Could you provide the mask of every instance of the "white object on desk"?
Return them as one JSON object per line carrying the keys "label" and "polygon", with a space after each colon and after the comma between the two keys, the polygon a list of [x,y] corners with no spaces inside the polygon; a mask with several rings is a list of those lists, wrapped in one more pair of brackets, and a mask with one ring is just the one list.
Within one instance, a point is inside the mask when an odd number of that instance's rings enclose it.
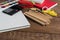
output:
{"label": "white object on desk", "polygon": [[46,0],[31,0],[38,3],[42,3],[41,4]]}
{"label": "white object on desk", "polygon": [[7,8],[11,7],[10,6],[5,8],[0,8],[0,32],[4,32],[14,30],[25,28],[26,28],[30,27],[30,24],[29,23],[23,14],[22,11],[20,11],[15,14],[11,16],[2,12],[4,10]]}

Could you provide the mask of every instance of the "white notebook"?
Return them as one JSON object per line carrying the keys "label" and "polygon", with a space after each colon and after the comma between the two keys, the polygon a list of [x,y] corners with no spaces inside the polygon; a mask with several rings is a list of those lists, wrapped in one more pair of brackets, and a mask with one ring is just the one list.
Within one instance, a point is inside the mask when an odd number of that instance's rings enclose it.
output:
{"label": "white notebook", "polygon": [[[17,29],[27,28],[30,27],[30,24],[27,19],[25,18],[25,16],[23,15],[22,11],[20,11],[15,14],[13,16],[8,15],[2,12],[4,10],[9,7],[7,7],[6,8],[0,8],[0,32],[6,32],[6,31],[17,30]],[[10,7],[10,6],[9,6]]]}

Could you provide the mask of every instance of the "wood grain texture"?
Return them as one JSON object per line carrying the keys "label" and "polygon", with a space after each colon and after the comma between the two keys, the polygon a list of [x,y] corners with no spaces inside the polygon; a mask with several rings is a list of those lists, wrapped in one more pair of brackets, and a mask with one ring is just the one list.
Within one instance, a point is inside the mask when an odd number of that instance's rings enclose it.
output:
{"label": "wood grain texture", "polygon": [[12,32],[0,33],[0,40],[60,40],[60,35],[58,34],[53,34],[43,33],[39,32],[41,33],[37,32],[28,32],[16,31],[10,31]]}
{"label": "wood grain texture", "polygon": [[28,14],[25,16],[30,15],[32,18],[33,16],[33,18],[31,19],[35,20],[33,19],[34,18],[37,19],[37,20],[45,22],[47,25],[51,22],[50,21],[49,19],[51,18],[47,18],[49,17],[38,12],[37,13],[33,11],[30,10],[30,11],[23,14]]}
{"label": "wood grain texture", "polygon": [[[58,14],[58,17],[56,17],[53,19],[51,24],[47,26],[42,26],[39,24],[28,18],[29,22],[31,23],[31,27],[30,28],[18,30],[9,32],[1,33],[0,34],[0,40],[60,40],[60,0],[53,0],[56,1],[58,4],[59,5],[54,8],[54,11],[55,9]],[[2,0],[0,0],[0,1],[4,1]],[[55,33],[56,33],[56,34],[55,35]]]}

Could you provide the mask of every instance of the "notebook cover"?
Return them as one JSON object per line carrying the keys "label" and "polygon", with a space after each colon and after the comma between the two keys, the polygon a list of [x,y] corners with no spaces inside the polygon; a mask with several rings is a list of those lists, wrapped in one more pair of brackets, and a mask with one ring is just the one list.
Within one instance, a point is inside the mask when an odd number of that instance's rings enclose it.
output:
{"label": "notebook cover", "polygon": [[20,11],[15,14],[11,16],[4,13],[2,11],[12,6],[13,5],[9,6],[5,8],[0,8],[0,32],[4,32],[14,30],[26,28],[30,27],[30,24],[23,14],[22,11]]}
{"label": "notebook cover", "polygon": [[45,1],[41,4],[37,3],[34,5],[39,8],[47,7],[47,9],[50,9],[56,6],[57,4],[57,3],[50,0],[43,0]]}

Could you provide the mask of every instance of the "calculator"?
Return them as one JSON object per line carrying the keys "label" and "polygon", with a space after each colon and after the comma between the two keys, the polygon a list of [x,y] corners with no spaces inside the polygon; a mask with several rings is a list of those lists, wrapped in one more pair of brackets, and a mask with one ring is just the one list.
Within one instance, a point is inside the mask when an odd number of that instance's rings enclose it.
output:
{"label": "calculator", "polygon": [[6,9],[2,11],[4,13],[9,15],[13,15],[19,11],[22,10],[22,6],[21,8],[17,3],[17,5],[13,5],[13,6]]}

